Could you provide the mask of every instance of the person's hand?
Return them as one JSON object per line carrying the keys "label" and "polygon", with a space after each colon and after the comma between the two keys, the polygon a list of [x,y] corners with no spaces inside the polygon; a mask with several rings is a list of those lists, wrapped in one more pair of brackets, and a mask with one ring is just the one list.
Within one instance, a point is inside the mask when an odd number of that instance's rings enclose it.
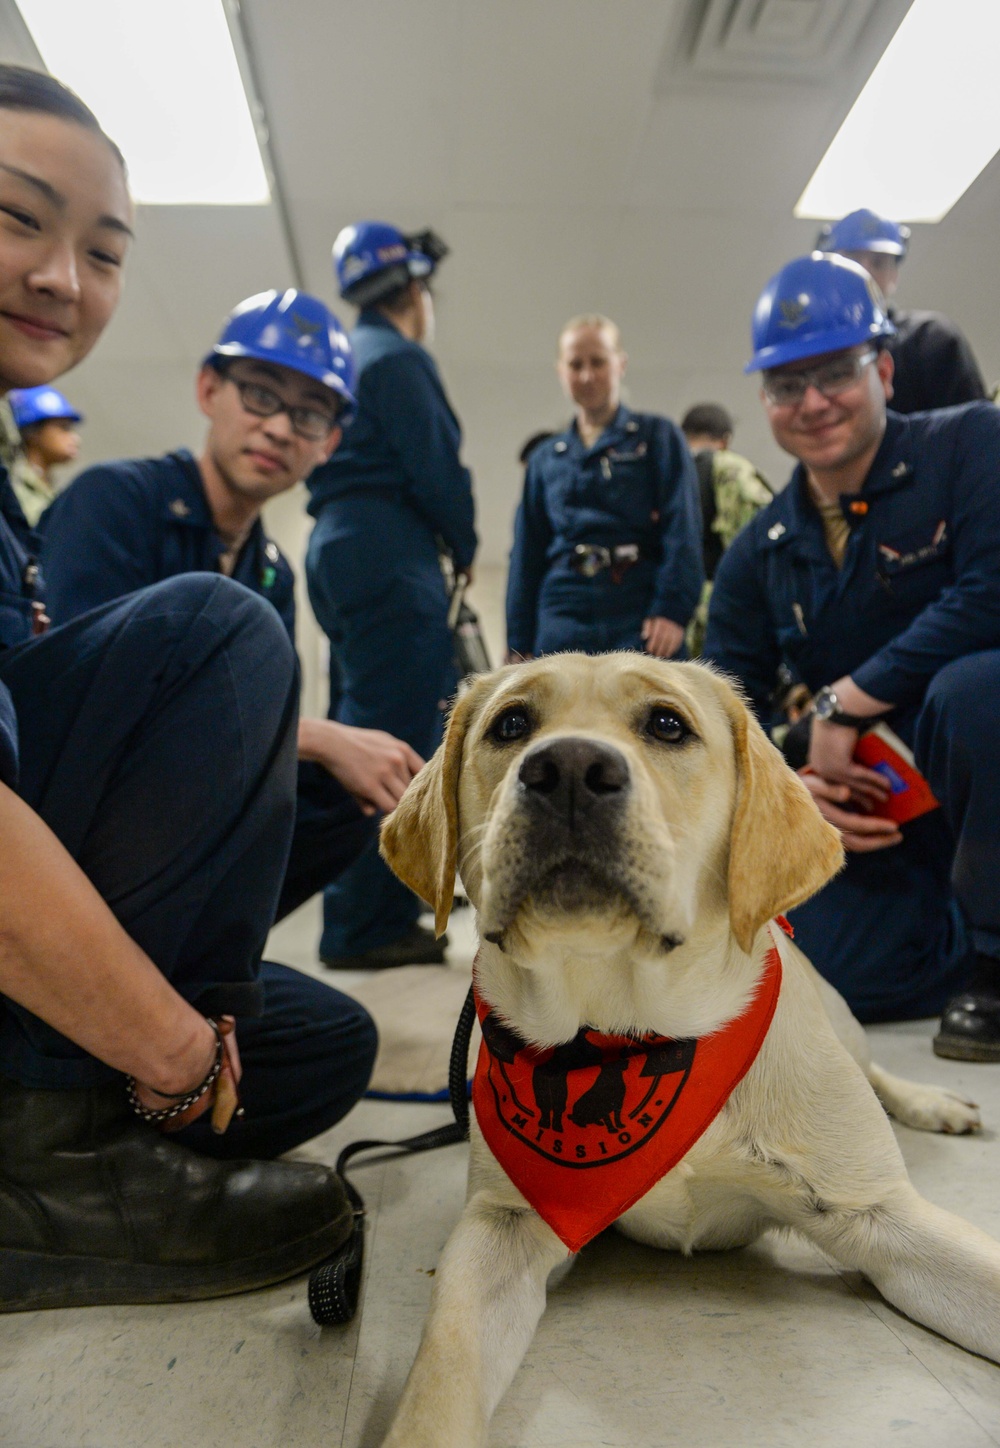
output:
{"label": "person's hand", "polygon": [[888,782],[882,774],[854,762],[853,753],[859,736],[856,729],[815,718],[812,722],[808,766],[814,773],[828,783],[847,787],[850,804],[868,813],[888,797],[890,790]]}
{"label": "person's hand", "polygon": [[894,821],[850,808],[852,797],[850,785],[830,782],[806,768],[799,773],[824,818],[839,830],[845,850],[849,852],[864,853],[884,849],[901,843],[902,837],[899,827]]}
{"label": "person's hand", "polygon": [[[242,1077],[242,1068],[236,1036],[234,1016],[224,1015],[219,1017],[217,1023],[222,1040],[222,1061],[219,1073],[210,1089],[182,1113],[158,1123],[158,1129],[166,1133],[174,1133],[193,1123],[211,1109],[211,1126],[215,1134],[224,1134],[239,1109],[238,1085]],[[178,1084],[178,1090],[171,1094],[179,1099],[196,1089],[210,1072],[215,1062],[219,1039],[206,1019],[204,1037],[193,1043],[198,1061],[186,1084]],[[136,1079],[135,1094],[142,1106],[149,1110],[158,1111],[170,1105],[171,1097]]]}
{"label": "person's hand", "polygon": [[391,813],[412,779],[423,766],[424,761],[408,744],[383,731],[356,727],[327,720],[301,720],[299,728],[299,757],[317,762],[329,771],[357,802],[363,813],[370,816],[378,812]]}
{"label": "person's hand", "polygon": [[678,651],[684,641],[685,633],[684,629],[672,620],[661,616],[654,616],[645,618],[642,625],[641,634],[647,652],[655,657],[670,658]]}

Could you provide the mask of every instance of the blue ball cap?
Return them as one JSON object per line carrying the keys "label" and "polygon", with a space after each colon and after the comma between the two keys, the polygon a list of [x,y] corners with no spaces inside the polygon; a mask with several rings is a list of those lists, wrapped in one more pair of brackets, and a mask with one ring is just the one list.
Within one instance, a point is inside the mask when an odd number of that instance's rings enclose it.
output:
{"label": "blue ball cap", "polygon": [[19,430],[50,420],[82,421],[82,415],[70,405],[64,396],[51,386],[45,385],[32,388],[12,390],[6,395]]}
{"label": "blue ball cap", "polygon": [[340,296],[355,305],[364,307],[411,280],[430,276],[449,249],[431,230],[408,236],[390,223],[368,220],[343,228],[336,238],[333,248],[333,263]]}
{"label": "blue ball cap", "polygon": [[768,283],[758,300],[751,326],[753,355],[743,371],[748,372],[772,368],[813,356],[842,350],[894,334],[895,329],[886,312],[884,300],[872,277],[857,263],[840,255],[815,252],[786,264]]}
{"label": "blue ball cap", "polygon": [[275,290],[261,293],[241,302],[227,319],[218,342],[205,360],[208,364],[227,358],[247,357],[284,366],[315,379],[336,393],[343,404],[338,420],[342,425],[351,419],[356,408],[354,359],[349,340],[337,318],[322,301],[304,292],[289,289],[283,292]]}
{"label": "blue ball cap", "polygon": [[821,252],[871,252],[903,258],[906,254],[910,231],[908,227],[883,218],[869,209],[861,208],[850,213],[838,221],[828,224],[821,229],[815,245]]}

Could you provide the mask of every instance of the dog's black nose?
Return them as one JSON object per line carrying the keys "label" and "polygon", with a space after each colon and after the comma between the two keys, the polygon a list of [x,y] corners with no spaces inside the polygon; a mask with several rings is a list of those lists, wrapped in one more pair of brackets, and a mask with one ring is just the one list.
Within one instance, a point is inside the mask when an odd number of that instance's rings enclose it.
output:
{"label": "dog's black nose", "polygon": [[540,745],[526,753],[519,768],[519,780],[531,797],[544,801],[555,811],[573,816],[620,803],[630,784],[629,768],[624,756],[612,746],[587,739],[570,737],[558,739]]}

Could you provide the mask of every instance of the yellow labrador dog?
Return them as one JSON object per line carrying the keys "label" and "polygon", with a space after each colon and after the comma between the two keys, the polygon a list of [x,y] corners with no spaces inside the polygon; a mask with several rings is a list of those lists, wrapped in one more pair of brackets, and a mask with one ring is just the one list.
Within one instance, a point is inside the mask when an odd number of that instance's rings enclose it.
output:
{"label": "yellow labrador dog", "polygon": [[[598,657],[564,655],[501,670],[476,682],[455,707],[444,744],[383,826],[383,854],[398,875],[435,908],[439,932],[448,918],[456,866],[477,910],[482,943],[475,972],[488,1055],[473,1098],[490,1137],[473,1121],[468,1201],[438,1269],[431,1313],[385,1448],[476,1448],[534,1333],[550,1271],[608,1220],[640,1242],[683,1251],[744,1246],[770,1227],[796,1228],[847,1267],[861,1271],[899,1309],[972,1351],[1000,1360],[1000,1243],[923,1199],[910,1183],[883,1106],[909,1125],[963,1133],[979,1124],[974,1106],[948,1093],[899,1081],[870,1064],[863,1029],[772,919],[819,889],[843,863],[839,840],[728,683],[700,664],[665,664],[625,653]],[[668,1149],[671,1114],[691,1117]],[[551,1184],[560,1208],[540,1201]]]}

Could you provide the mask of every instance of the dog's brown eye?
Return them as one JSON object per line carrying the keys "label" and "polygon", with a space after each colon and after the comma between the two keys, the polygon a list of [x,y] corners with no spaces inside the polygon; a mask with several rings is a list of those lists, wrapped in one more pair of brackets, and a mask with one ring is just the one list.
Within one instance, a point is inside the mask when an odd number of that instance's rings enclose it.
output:
{"label": "dog's brown eye", "polygon": [[659,705],[651,710],[646,727],[646,732],[659,741],[674,744],[681,743],[693,733],[681,716],[672,709]]}
{"label": "dog's brown eye", "polygon": [[526,737],[531,732],[531,720],[527,711],[522,707],[512,707],[503,711],[494,722],[489,732],[491,737],[498,743],[506,743],[515,742]]}

